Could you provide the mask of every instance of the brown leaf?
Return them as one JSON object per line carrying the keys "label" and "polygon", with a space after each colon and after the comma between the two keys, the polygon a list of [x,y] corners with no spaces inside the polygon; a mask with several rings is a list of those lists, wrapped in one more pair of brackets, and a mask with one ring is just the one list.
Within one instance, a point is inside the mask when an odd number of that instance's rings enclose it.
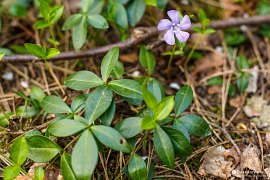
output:
{"label": "brown leaf", "polygon": [[230,105],[231,106],[237,108],[241,107],[242,100],[240,96],[238,96],[235,98],[230,99],[229,103]]}
{"label": "brown leaf", "polygon": [[222,87],[220,86],[212,86],[208,87],[208,91],[207,89],[208,94],[221,94],[222,90]]}
{"label": "brown leaf", "polygon": [[268,178],[269,180],[270,178],[270,168],[265,168],[264,171],[266,175]]}
{"label": "brown leaf", "polygon": [[212,175],[221,178],[226,179],[230,177],[231,176],[231,172],[233,169],[233,163],[230,161],[225,160],[224,155],[225,152],[227,152],[225,148],[221,146],[217,146],[219,147],[213,147],[208,149],[203,158],[204,159],[198,171],[198,173],[204,176],[208,175]]}
{"label": "brown leaf", "polygon": [[224,57],[223,53],[217,52],[218,51],[214,51],[205,56],[201,59],[197,60],[195,63],[195,68],[192,74],[194,76],[199,73],[201,72],[208,71],[213,68],[217,68],[223,65],[224,61]]}
{"label": "brown leaf", "polygon": [[131,63],[136,63],[138,60],[138,54],[135,52],[130,52],[132,53],[120,55],[120,60],[124,62]]}
{"label": "brown leaf", "polygon": [[257,173],[262,173],[262,164],[260,158],[260,152],[257,147],[251,144],[249,146],[244,149],[242,154],[241,155],[241,160],[240,167],[243,169],[247,168],[256,172]]}
{"label": "brown leaf", "polygon": [[249,117],[260,116],[262,113],[263,109],[267,102],[262,98],[264,97],[258,96],[252,96],[252,97],[248,99],[246,104],[244,108],[244,110],[245,114]]}
{"label": "brown leaf", "polygon": [[224,10],[223,11],[222,15],[224,19],[227,19],[233,16],[234,14],[239,13],[243,11],[242,7],[239,5],[235,4],[233,0],[221,0],[221,5],[222,5]]}

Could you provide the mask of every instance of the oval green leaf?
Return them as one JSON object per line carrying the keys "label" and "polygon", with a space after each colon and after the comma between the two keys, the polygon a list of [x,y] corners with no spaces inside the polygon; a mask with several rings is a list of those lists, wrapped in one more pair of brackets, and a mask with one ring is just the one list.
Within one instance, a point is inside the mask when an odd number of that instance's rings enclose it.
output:
{"label": "oval green leaf", "polygon": [[130,138],[135,136],[140,133],[143,129],[141,128],[142,118],[138,117],[129,117],[131,118],[127,118],[121,121],[116,125],[115,129],[119,131],[125,138]]}
{"label": "oval green leaf", "polygon": [[177,117],[182,114],[191,103],[192,101],[193,96],[193,92],[191,87],[187,85],[184,86],[176,93],[175,98],[175,105],[174,110]]}
{"label": "oval green leaf", "polygon": [[111,73],[115,66],[118,60],[119,56],[119,47],[115,47],[111,49],[110,50],[104,57],[101,64],[101,73],[103,81],[106,82]]}
{"label": "oval green leaf", "polygon": [[65,180],[76,180],[76,177],[71,166],[71,156],[69,154],[65,153],[61,156],[61,158],[60,165],[62,174]]}
{"label": "oval green leaf", "polygon": [[60,97],[53,95],[49,96],[46,96],[41,103],[41,107],[48,113],[54,114],[67,113],[72,113],[71,109],[69,107]]}
{"label": "oval green leaf", "polygon": [[173,108],[174,104],[174,96],[170,96],[163,98],[154,111],[154,119],[158,120],[162,120],[169,116],[169,115],[171,112]]}
{"label": "oval green leaf", "polygon": [[28,156],[29,151],[28,149],[28,145],[26,140],[25,137],[20,137],[14,141],[11,146],[10,153],[10,154],[12,161],[18,165],[22,165],[24,163]]}
{"label": "oval green leaf", "polygon": [[146,165],[144,161],[139,155],[136,154],[135,153],[129,162],[128,166],[128,170],[129,174],[133,180],[146,180],[147,178],[147,169]]}

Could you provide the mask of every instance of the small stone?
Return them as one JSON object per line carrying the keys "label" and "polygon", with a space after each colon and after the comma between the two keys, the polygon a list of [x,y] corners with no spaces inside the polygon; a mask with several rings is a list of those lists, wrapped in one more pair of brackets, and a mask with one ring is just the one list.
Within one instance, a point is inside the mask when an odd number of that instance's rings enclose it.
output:
{"label": "small stone", "polygon": [[2,75],[2,78],[6,80],[11,81],[13,80],[14,76],[13,72],[8,71],[6,72]]}
{"label": "small stone", "polygon": [[28,88],[29,86],[27,82],[25,81],[21,81],[21,86],[24,88]]}
{"label": "small stone", "polygon": [[173,82],[171,83],[170,83],[169,87],[173,89],[179,90],[180,89],[180,85],[178,83],[174,82]]}
{"label": "small stone", "polygon": [[132,77],[135,78],[139,76],[140,76],[141,72],[139,71],[135,71],[132,73]]}

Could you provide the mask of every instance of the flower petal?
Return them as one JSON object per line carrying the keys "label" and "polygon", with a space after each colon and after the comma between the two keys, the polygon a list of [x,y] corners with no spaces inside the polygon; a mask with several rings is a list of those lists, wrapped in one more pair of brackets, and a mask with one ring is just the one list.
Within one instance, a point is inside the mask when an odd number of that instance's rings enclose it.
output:
{"label": "flower petal", "polygon": [[174,45],[175,43],[174,31],[173,30],[169,30],[165,33],[164,38],[165,42],[170,45]]}
{"label": "flower petal", "polygon": [[186,30],[190,28],[191,26],[191,22],[189,16],[185,15],[181,21],[180,24],[180,29],[182,30]]}
{"label": "flower petal", "polygon": [[171,28],[172,24],[172,22],[167,19],[164,19],[160,20],[160,21],[158,25],[158,30],[161,30],[159,31],[163,30],[167,30]]}
{"label": "flower petal", "polygon": [[179,41],[179,42],[183,43],[183,42],[187,41],[187,40],[189,37],[190,36],[189,33],[179,30],[180,31],[175,32],[175,34],[177,38]]}
{"label": "flower petal", "polygon": [[168,16],[172,19],[172,22],[178,24],[180,21],[180,13],[176,10],[171,10],[167,12]]}

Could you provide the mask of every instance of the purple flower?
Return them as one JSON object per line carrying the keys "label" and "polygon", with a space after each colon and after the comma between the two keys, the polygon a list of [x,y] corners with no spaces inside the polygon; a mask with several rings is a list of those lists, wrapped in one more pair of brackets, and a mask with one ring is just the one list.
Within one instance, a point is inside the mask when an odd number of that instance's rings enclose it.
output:
{"label": "purple flower", "polygon": [[163,30],[169,30],[165,33],[164,37],[164,41],[165,40],[167,44],[172,45],[176,44],[175,43],[175,36],[176,36],[180,43],[187,41],[187,40],[189,37],[189,33],[187,32],[182,31],[182,30],[186,30],[190,28],[191,27],[191,23],[190,18],[186,15],[184,16],[182,20],[180,20],[180,14],[178,11],[174,10],[171,10],[167,12],[168,16],[170,17],[172,21],[171,21],[167,19],[163,19],[159,22],[158,26],[158,30],[162,31]]}

